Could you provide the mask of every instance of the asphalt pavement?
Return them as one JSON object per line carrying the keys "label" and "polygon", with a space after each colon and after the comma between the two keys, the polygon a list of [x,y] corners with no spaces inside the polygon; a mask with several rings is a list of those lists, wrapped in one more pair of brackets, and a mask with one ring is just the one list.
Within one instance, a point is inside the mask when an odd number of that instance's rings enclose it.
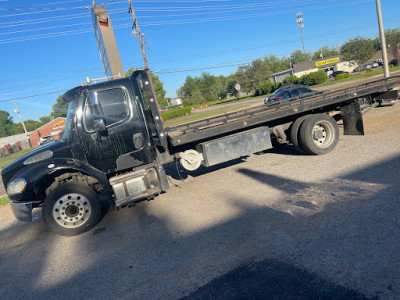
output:
{"label": "asphalt pavement", "polygon": [[85,298],[110,299],[275,299],[400,299],[400,185],[400,103],[393,107],[375,108],[365,115],[365,136],[340,136],[339,144],[331,153],[319,156],[298,155],[291,146],[281,151],[270,150],[207,169],[203,168],[189,173],[172,164],[167,167],[171,189],[155,199],[119,211],[111,209],[102,221],[91,231],[75,237],[61,237],[47,231],[42,221],[40,210],[34,210],[34,223],[24,223],[14,220],[9,206],[0,207],[0,273],[2,277],[0,288],[0,299],[81,299]]}

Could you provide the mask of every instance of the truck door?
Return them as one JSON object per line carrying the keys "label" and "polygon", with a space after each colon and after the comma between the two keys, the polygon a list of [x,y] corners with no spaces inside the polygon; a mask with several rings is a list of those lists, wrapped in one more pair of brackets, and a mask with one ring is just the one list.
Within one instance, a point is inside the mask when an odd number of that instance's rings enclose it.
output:
{"label": "truck door", "polygon": [[144,121],[144,117],[138,103],[135,99],[130,88],[123,85],[117,81],[114,85],[109,83],[104,84],[102,88],[97,88],[89,91],[88,95],[84,98],[80,136],[87,162],[94,167],[106,173],[128,169],[152,162],[154,158],[154,151],[150,146],[149,134]]}

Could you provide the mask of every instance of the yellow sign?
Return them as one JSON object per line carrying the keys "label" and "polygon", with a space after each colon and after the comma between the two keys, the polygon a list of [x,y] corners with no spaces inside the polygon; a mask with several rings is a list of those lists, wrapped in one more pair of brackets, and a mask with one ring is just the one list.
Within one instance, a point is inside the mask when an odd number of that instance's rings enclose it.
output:
{"label": "yellow sign", "polygon": [[320,66],[329,64],[339,62],[340,58],[339,60],[339,57],[335,58],[333,58],[328,60],[320,61],[315,63],[315,66],[318,67]]}
{"label": "yellow sign", "polygon": [[60,126],[60,125],[65,123],[65,120],[61,120],[53,124],[53,127]]}

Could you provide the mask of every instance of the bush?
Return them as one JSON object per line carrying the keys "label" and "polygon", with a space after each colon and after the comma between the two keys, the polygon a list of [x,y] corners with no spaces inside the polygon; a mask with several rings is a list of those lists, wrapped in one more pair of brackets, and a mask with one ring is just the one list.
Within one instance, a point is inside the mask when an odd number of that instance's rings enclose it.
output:
{"label": "bush", "polygon": [[274,90],[275,84],[271,82],[266,82],[264,83],[259,85],[256,90],[255,92],[255,96],[263,95],[271,93]]}
{"label": "bush", "polygon": [[186,115],[191,113],[191,107],[185,107],[180,109],[179,109],[162,113],[162,117],[163,121],[166,121],[173,118],[180,116]]}
{"label": "bush", "polygon": [[373,70],[372,68],[371,68],[369,69],[368,69],[365,71],[369,73],[374,71]]}
{"label": "bush", "polygon": [[348,78],[350,77],[350,74],[346,73],[341,73],[343,74],[339,74],[335,76],[335,80],[338,80]]}
{"label": "bush", "polygon": [[287,86],[291,85],[298,84],[299,80],[300,79],[296,76],[289,76],[285,78],[284,78],[282,82],[283,86]]}
{"label": "bush", "polygon": [[300,77],[299,82],[304,85],[310,86],[319,84],[325,82],[328,78],[328,77],[324,70],[320,70],[320,71],[309,73],[311,74],[304,75]]}
{"label": "bush", "polygon": [[277,82],[279,83],[275,83],[274,87],[271,92],[273,92],[282,87],[283,87],[283,83],[281,82]]}

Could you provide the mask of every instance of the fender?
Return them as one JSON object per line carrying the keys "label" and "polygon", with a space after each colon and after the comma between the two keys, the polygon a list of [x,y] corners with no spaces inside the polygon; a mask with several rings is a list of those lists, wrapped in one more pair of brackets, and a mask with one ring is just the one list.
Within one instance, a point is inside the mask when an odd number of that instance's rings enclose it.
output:
{"label": "fender", "polygon": [[13,195],[10,195],[10,199],[17,202],[32,201],[37,202],[44,199],[36,199],[42,190],[47,187],[43,185],[44,180],[49,176],[71,172],[80,172],[95,178],[100,183],[104,190],[109,195],[113,194],[109,184],[108,179],[105,174],[89,166],[73,160],[68,160],[68,161],[56,159],[50,162],[48,161],[38,163],[28,168],[21,169],[21,172],[16,173],[10,181],[20,178],[26,179],[26,187],[22,193]]}

